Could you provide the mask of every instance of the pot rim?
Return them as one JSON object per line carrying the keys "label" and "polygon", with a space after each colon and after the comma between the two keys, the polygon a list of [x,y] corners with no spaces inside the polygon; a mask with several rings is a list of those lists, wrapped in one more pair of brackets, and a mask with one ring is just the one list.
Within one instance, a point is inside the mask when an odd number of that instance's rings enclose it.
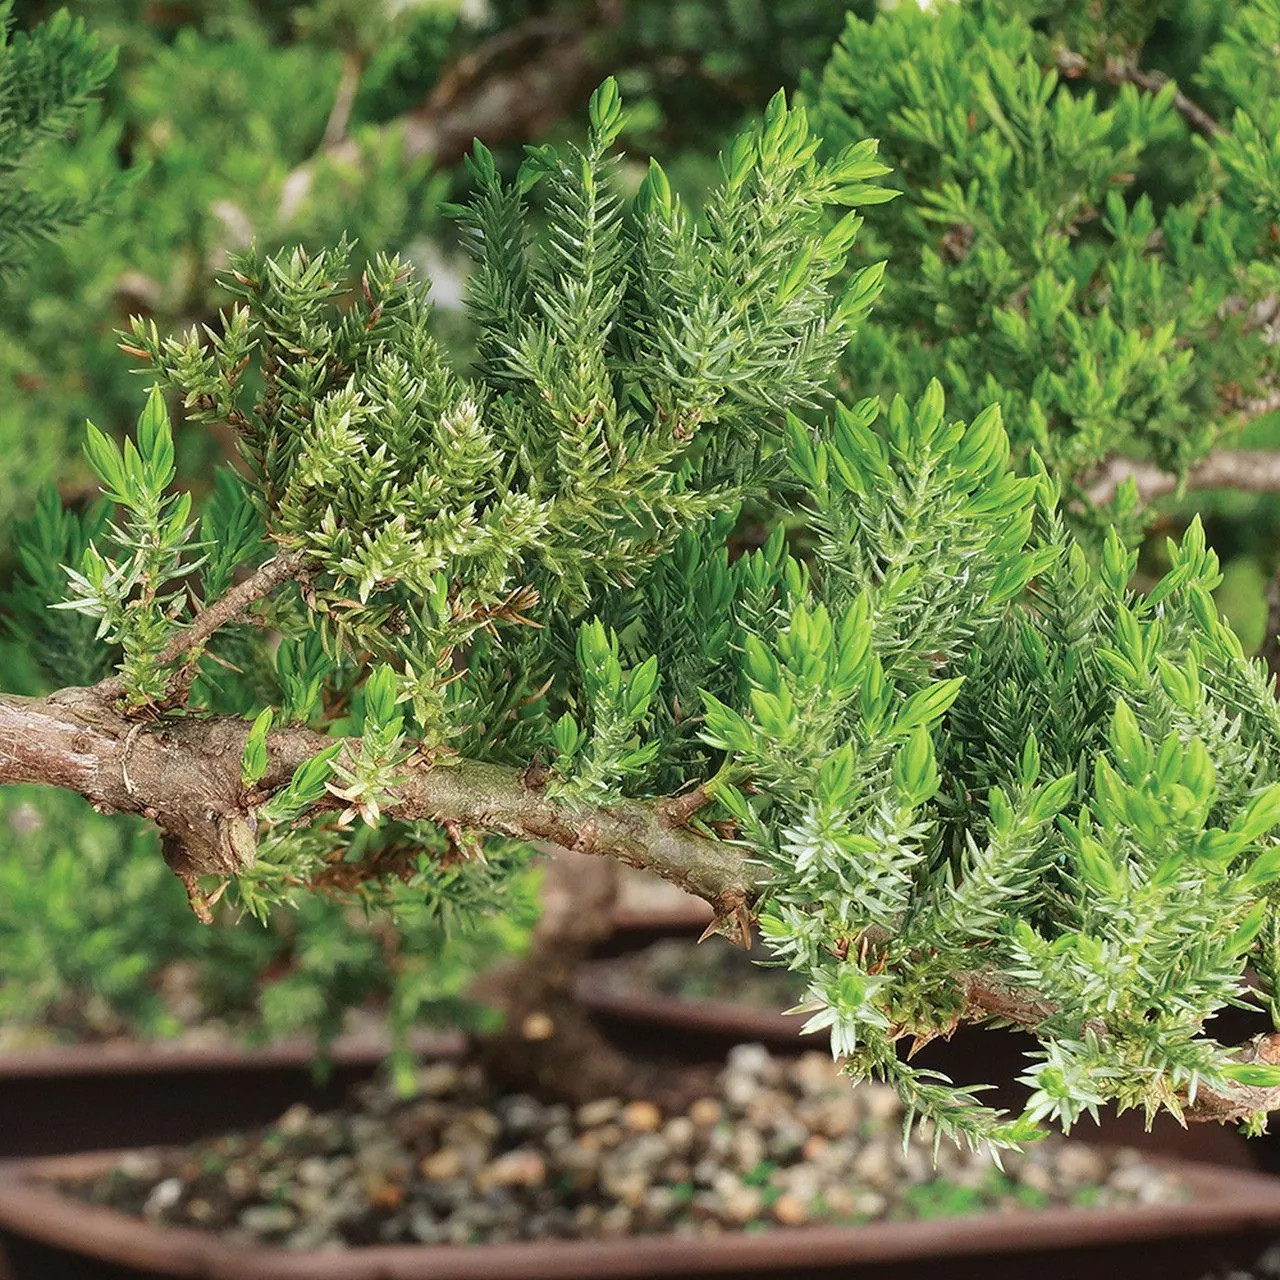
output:
{"label": "pot rim", "polygon": [[[237,1043],[194,1045],[178,1042],[121,1040],[105,1043],[69,1043],[0,1054],[0,1083],[21,1078],[36,1078],[224,1071],[233,1070],[311,1069],[318,1061],[341,1066],[376,1065],[386,1059],[392,1046],[389,1037],[376,1034],[340,1036],[321,1054],[314,1041],[296,1037],[257,1046]],[[459,1030],[438,1030],[413,1035],[411,1042],[413,1053],[429,1057],[454,1056],[463,1051],[468,1037]]]}
{"label": "pot rim", "polygon": [[465,1246],[433,1245],[384,1245],[339,1251],[291,1251],[277,1247],[234,1244],[217,1235],[188,1228],[159,1228],[114,1210],[76,1202],[41,1181],[55,1177],[87,1177],[106,1169],[119,1152],[0,1163],[0,1229],[101,1260],[156,1269],[182,1280],[476,1280],[497,1275],[518,1275],[524,1280],[630,1280],[667,1275],[734,1275],[746,1268],[791,1276],[806,1267],[1044,1251],[1161,1239],[1217,1236],[1280,1230],[1280,1177],[1176,1160],[1154,1161],[1186,1182],[1193,1198],[1180,1204],[1110,1208],[1073,1207],[845,1227],[824,1226],[780,1228],[765,1234],[734,1233],[703,1238],[648,1236],[602,1241],[555,1241]]}

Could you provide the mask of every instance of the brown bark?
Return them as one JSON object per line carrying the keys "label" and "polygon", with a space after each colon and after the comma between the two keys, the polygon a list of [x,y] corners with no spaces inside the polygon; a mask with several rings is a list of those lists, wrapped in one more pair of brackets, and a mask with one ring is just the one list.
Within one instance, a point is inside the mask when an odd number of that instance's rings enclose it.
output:
{"label": "brown bark", "polygon": [[[35,783],[74,789],[104,811],[141,814],[157,822],[167,837],[166,855],[184,880],[199,875],[227,876],[252,863],[254,852],[253,804],[287,783],[296,768],[335,740],[303,728],[283,729],[268,735],[269,769],[254,796],[245,795],[239,777],[248,723],[235,717],[172,717],[151,721],[131,720],[115,708],[113,690],[69,688],[42,700],[0,694],[0,784]],[[752,898],[754,884],[741,848],[665,824],[656,804],[626,799],[606,808],[584,809],[555,800],[518,769],[449,757],[443,763],[412,763],[384,809],[393,818],[418,819],[600,855],[655,873],[711,903],[720,918],[739,917]],[[341,807],[336,796],[327,807]]]}
{"label": "brown bark", "polygon": [[322,138],[324,147],[338,146],[346,137],[351,114],[359,88],[360,79],[363,69],[363,58],[355,51],[349,51],[344,55],[340,80]]}
{"label": "brown bark", "polygon": [[[285,583],[306,576],[306,557],[300,552],[282,552],[218,598],[203,607],[189,624],[175,632],[156,659],[156,666],[162,668],[184,658],[183,667],[170,678],[170,693],[185,695],[195,673],[197,660],[206,643],[217,630],[240,617],[247,609]],[[120,678],[111,678],[96,685],[96,693],[104,699],[120,698],[127,692]]]}
{"label": "brown bark", "polygon": [[611,934],[618,879],[615,863],[564,853],[549,860],[542,887],[542,912],[527,955],[482,980],[475,993],[502,1011],[503,1028],[478,1041],[478,1053],[490,1079],[500,1085],[579,1105],[603,1097],[645,1097],[669,1107],[682,1108],[710,1087],[706,1072],[666,1068],[659,1062],[640,1062],[611,1045],[572,993],[575,975],[597,945]]}
{"label": "brown bark", "polygon": [[[1107,60],[1101,67],[1093,68],[1082,54],[1068,49],[1058,49],[1055,54],[1055,63],[1060,74],[1071,80],[1087,73],[1114,87],[1129,82],[1146,93],[1155,94],[1169,84],[1169,77],[1158,71],[1144,71],[1131,62],[1113,58]],[[1211,141],[1226,131],[1208,112],[1178,88],[1174,96],[1174,107],[1192,130]]]}
{"label": "brown bark", "polygon": [[[403,118],[381,127],[382,133],[401,130],[406,163],[428,158],[436,168],[458,163],[477,136],[492,146],[540,137],[551,125],[576,111],[609,69],[596,50],[596,42],[618,20],[613,6],[600,4],[572,23],[551,18],[534,18],[502,32],[459,59],[443,76],[427,100]],[[286,223],[310,193],[315,176],[316,159],[296,168],[285,181],[281,199],[280,220]],[[360,145],[349,138],[325,147],[317,158],[349,163],[359,161]]]}
{"label": "brown bark", "polygon": [[[964,1016],[975,1021],[994,1020],[1036,1033],[1042,1024],[1057,1012],[1055,1006],[1038,993],[1013,987],[1002,976],[984,971],[973,971],[954,975],[965,999]],[[1280,1088],[1261,1087],[1232,1082],[1229,1091],[1220,1093],[1201,1084],[1194,1097],[1181,1099],[1181,1114],[1184,1121],[1212,1123],[1240,1123],[1255,1113],[1280,1109]],[[1248,1064],[1280,1065],[1280,1033],[1258,1036],[1233,1052],[1237,1061]],[[1104,1020],[1094,1020],[1086,1026],[1100,1040],[1105,1040],[1108,1033]]]}
{"label": "brown bark", "polygon": [[[1280,451],[1254,450],[1221,450],[1210,454],[1192,467],[1185,478],[1185,487],[1191,491],[1219,488],[1262,494],[1280,492]],[[1177,492],[1180,477],[1160,469],[1152,462],[1117,457],[1109,460],[1087,482],[1084,492],[1092,504],[1104,505],[1113,499],[1121,484],[1131,478],[1136,484],[1140,501],[1146,502]]]}

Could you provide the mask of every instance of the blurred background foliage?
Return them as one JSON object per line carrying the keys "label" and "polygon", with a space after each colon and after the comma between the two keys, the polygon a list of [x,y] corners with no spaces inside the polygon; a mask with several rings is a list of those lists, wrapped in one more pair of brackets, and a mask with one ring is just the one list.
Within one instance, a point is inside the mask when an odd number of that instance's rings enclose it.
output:
{"label": "blurred background foliage", "polygon": [[[1126,58],[1185,84],[1209,112],[1228,119],[1241,73],[1204,75],[1204,60],[1238,7],[1230,0],[997,0],[976,27],[963,2],[925,15],[861,0],[286,0],[80,0],[68,8],[116,58],[97,96],[39,156],[39,180],[75,202],[85,216],[0,285],[0,585],[23,589],[12,533],[51,484],[69,506],[85,509],[95,496],[78,448],[85,417],[119,437],[136,419],[144,388],[115,344],[130,315],[143,315],[163,333],[216,322],[226,298],[214,281],[234,249],[359,241],[358,258],[385,250],[408,255],[433,283],[442,340],[463,355],[469,342],[460,304],[462,257],[437,205],[467,194],[461,158],[478,132],[510,174],[527,144],[574,133],[592,87],[615,73],[630,111],[623,143],[636,182],[653,153],[693,204],[715,175],[718,145],[779,88],[800,89],[834,142],[875,133],[908,196],[874,211],[859,246],[890,260],[885,303],[850,353],[845,378],[850,396],[901,389],[944,372],[955,411],[967,414],[995,388],[1034,426],[1037,373],[1030,348],[1017,369],[982,326],[1055,255],[1031,239],[1001,298],[976,299],[964,252],[947,259],[947,224],[921,214],[942,179],[986,174],[993,123],[974,88],[1000,56],[1051,65],[1055,49],[1071,48],[1095,72]],[[13,791],[0,798],[0,1018],[6,1038],[174,1035],[208,1019],[238,1035],[334,1034],[359,1011],[389,1010],[398,1039],[422,1016],[461,1017],[470,977],[492,957],[518,947],[533,915],[534,878],[518,879],[516,910],[446,931],[437,916],[402,897],[373,910],[318,893],[259,927],[222,916],[210,930],[195,924],[156,851],[154,835],[127,821],[99,817],[74,798]],[[1222,190],[1221,175],[1175,114],[1088,74],[1062,80],[1057,92],[1119,114],[1142,143],[1109,135],[1104,160],[1089,169],[1090,196],[1123,187],[1127,209],[1146,198],[1158,217],[1181,205],[1202,214]],[[1161,539],[1200,510],[1226,568],[1219,601],[1251,648],[1263,640],[1266,585],[1280,564],[1280,498],[1200,492],[1119,516],[1147,535],[1144,569],[1162,569]],[[1159,414],[1126,422],[1128,384],[1082,427],[1064,408],[1058,462],[1080,473],[1118,447],[1184,464],[1208,443],[1198,433],[1213,387],[1167,387]],[[231,449],[226,434],[195,427],[178,433],[180,473],[198,492]],[[958,111],[974,136],[952,152],[927,143],[908,111],[921,92],[923,112]],[[1066,273],[1085,281],[1111,253],[1092,220],[1084,235],[1069,227]],[[33,693],[45,687],[33,656],[12,633],[0,645],[6,688]],[[1231,444],[1280,448],[1280,416],[1253,419]],[[1179,308],[1181,278],[1150,290],[1144,326]],[[19,33],[54,19],[58,4],[16,0],[11,11]],[[1212,290],[1190,309],[1203,317],[1222,301]],[[1052,431],[1036,429],[1023,442],[1053,447]],[[1159,351],[1143,375],[1160,381]]]}

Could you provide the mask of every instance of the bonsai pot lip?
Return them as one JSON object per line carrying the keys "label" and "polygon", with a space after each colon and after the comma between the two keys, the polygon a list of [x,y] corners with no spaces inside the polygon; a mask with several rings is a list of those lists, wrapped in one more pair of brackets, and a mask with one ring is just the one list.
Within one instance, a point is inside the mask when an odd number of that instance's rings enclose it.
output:
{"label": "bonsai pot lip", "polygon": [[[0,1084],[17,1079],[221,1071],[231,1070],[310,1067],[320,1059],[336,1066],[376,1065],[385,1059],[391,1048],[388,1038],[377,1035],[339,1036],[322,1055],[313,1041],[295,1038],[257,1046],[230,1043],[205,1045],[124,1040],[101,1044],[73,1043],[0,1054]],[[456,1056],[464,1050],[468,1038],[459,1031],[439,1031],[413,1037],[413,1052],[434,1056]]]}
{"label": "bonsai pot lip", "polygon": [[1066,1208],[917,1221],[876,1223],[850,1228],[823,1226],[779,1229],[763,1235],[732,1234],[703,1238],[649,1236],[607,1241],[553,1241],[469,1246],[385,1245],[339,1251],[290,1251],[279,1247],[240,1245],[189,1228],[159,1228],[112,1210],[74,1201],[42,1181],[54,1177],[87,1177],[110,1167],[111,1153],[0,1163],[0,1229],[97,1260],[152,1269],[182,1280],[471,1280],[498,1275],[518,1275],[524,1280],[630,1280],[667,1275],[736,1275],[745,1268],[798,1276],[805,1268],[1060,1250],[1153,1240],[1221,1236],[1280,1230],[1280,1180],[1266,1175],[1173,1161],[1160,1162],[1192,1190],[1192,1199],[1181,1204],[1116,1208]]}

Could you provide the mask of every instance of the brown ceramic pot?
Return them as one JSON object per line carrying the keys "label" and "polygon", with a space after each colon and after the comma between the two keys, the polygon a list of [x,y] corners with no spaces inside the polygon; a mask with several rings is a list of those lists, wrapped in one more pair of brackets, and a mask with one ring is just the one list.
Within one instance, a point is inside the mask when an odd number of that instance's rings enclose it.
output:
{"label": "brown ceramic pot", "polygon": [[177,1280],[498,1280],[587,1280],[730,1276],[735,1280],[864,1276],[882,1280],[955,1280],[1034,1276],[1041,1280],[1110,1276],[1197,1280],[1209,1268],[1250,1263],[1280,1231],[1280,1180],[1250,1172],[1184,1164],[1176,1172],[1193,1193],[1187,1204],[1108,1209],[1059,1209],[948,1220],[879,1223],[855,1228],[813,1227],[692,1240],[672,1237],[473,1246],[377,1246],[333,1253],[235,1245],[189,1229],[164,1229],[65,1197],[47,1183],[49,1178],[94,1176],[110,1163],[110,1156],[98,1154],[8,1164],[0,1169],[0,1242],[8,1249],[15,1280]]}
{"label": "brown ceramic pot", "polygon": [[[298,1041],[251,1049],[232,1045],[198,1048],[130,1043],[111,1045],[72,1045],[0,1056],[0,1157],[51,1155],[131,1146],[182,1144],[213,1133],[269,1123],[295,1102],[303,1102],[317,1110],[339,1106],[352,1085],[371,1076],[386,1057],[387,1042],[371,1036],[341,1039],[331,1047],[327,1067],[319,1072],[314,1044]],[[426,1052],[459,1052],[465,1041],[459,1033],[426,1036],[421,1045]]]}

